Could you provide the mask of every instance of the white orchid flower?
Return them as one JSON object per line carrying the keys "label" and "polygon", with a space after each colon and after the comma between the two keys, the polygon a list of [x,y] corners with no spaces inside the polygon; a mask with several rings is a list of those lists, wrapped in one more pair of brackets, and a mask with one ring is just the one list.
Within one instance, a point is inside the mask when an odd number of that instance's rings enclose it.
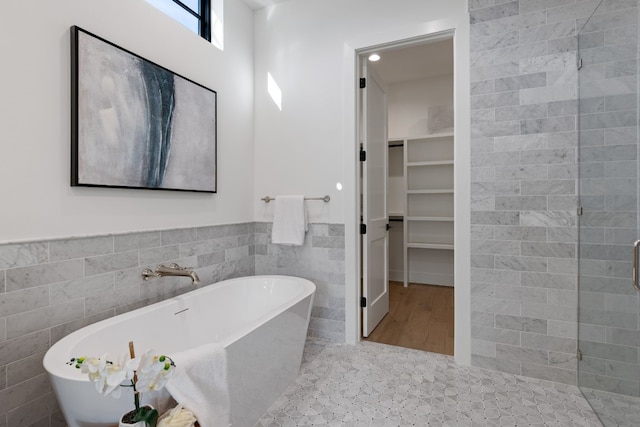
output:
{"label": "white orchid flower", "polygon": [[168,380],[173,373],[175,366],[169,357],[157,355],[152,348],[143,354],[135,363],[138,380],[136,384],[136,390],[142,392],[159,390],[165,386]]}
{"label": "white orchid flower", "polygon": [[107,395],[111,394],[115,399],[121,396],[120,384],[124,381],[132,378],[133,372],[127,367],[127,355],[116,358],[110,358],[106,353],[99,358],[93,357],[84,359],[80,367],[81,372],[88,374],[89,379],[93,382],[97,390],[100,394]]}

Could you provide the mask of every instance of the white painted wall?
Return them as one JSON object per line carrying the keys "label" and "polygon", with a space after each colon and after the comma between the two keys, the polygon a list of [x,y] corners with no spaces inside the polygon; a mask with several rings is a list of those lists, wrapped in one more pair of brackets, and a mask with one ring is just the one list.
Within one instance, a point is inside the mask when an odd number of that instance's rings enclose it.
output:
{"label": "white painted wall", "polygon": [[451,105],[453,90],[453,75],[444,75],[442,76],[435,76],[425,79],[389,84],[388,103],[389,136],[393,138],[400,137],[420,136],[430,133],[427,125],[428,121],[428,108],[432,106]]}
{"label": "white painted wall", "polygon": [[[0,242],[58,237],[219,224],[253,220],[251,198],[254,180],[253,158],[253,12],[240,0],[226,0],[224,9],[225,27],[225,51],[220,51],[143,0],[58,0],[33,2],[21,1],[3,2],[0,18],[0,49],[3,59],[0,105],[2,153],[0,157],[0,194],[2,198],[0,219]],[[77,25],[135,53],[218,92],[218,194],[207,194],[160,191],[70,187],[70,64],[69,28]]]}
{"label": "white painted wall", "polygon": [[[456,76],[455,84],[456,112],[456,196],[456,326],[456,361],[470,364],[469,237],[470,230],[469,197],[469,19],[466,0],[297,0],[283,3],[255,12],[255,135],[255,162],[256,180],[254,202],[256,220],[272,219],[272,208],[259,201],[261,196],[283,194],[332,195],[330,204],[310,203],[310,220],[345,223],[346,309],[346,342],[356,342],[359,338],[359,318],[357,308],[359,293],[357,211],[356,110],[356,60],[358,52],[369,47],[450,30],[455,31],[454,43]],[[282,111],[278,109],[267,94],[267,72],[271,74],[282,90]],[[341,193],[334,188],[338,181],[345,186]]]}

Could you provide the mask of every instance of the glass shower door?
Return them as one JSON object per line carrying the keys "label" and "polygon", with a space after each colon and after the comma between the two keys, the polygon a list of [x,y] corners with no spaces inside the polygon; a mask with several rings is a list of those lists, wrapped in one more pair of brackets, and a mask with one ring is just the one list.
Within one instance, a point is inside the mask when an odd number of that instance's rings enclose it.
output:
{"label": "glass shower door", "polygon": [[578,384],[605,426],[640,426],[640,339],[639,294],[634,287],[632,277],[634,269],[633,246],[640,237],[638,230],[638,25],[637,0],[615,1],[600,1],[589,20],[578,20],[579,140],[578,148],[579,166],[579,201],[582,211],[578,218],[579,229],[578,306]]}

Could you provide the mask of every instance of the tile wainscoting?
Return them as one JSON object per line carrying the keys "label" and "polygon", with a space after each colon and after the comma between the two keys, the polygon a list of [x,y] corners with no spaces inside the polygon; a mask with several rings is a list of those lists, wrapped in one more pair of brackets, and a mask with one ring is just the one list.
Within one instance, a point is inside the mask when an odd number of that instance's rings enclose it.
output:
{"label": "tile wainscoting", "polygon": [[318,286],[313,309],[309,335],[344,342],[344,227],[340,225],[311,224],[304,247],[281,247],[270,244],[270,223],[247,223],[62,239],[0,244],[0,427],[37,426],[66,426],[60,413],[47,376],[42,366],[42,358],[50,346],[69,333],[89,324],[193,290],[190,279],[183,277],[165,277],[146,282],[142,280],[141,273],[144,268],[155,268],[158,264],[174,262],[195,268],[203,284],[213,283],[230,278],[258,274],[281,274],[301,276],[314,281]]}
{"label": "tile wainscoting", "polygon": [[270,244],[271,223],[255,223],[255,266],[256,274],[278,274],[302,277],[312,281],[317,285],[309,328],[309,336],[322,338],[340,342],[344,342],[345,326],[345,275],[344,225],[334,224],[310,224],[304,246],[300,247],[290,247]]}

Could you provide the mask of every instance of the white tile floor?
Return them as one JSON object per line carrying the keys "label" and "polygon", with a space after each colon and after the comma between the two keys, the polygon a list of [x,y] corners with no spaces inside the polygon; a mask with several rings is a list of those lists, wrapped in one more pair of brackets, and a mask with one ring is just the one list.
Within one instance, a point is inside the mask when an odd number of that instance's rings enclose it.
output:
{"label": "white tile floor", "polygon": [[620,395],[592,389],[583,388],[582,391],[601,420],[604,426],[608,427],[625,426],[640,426],[640,398],[636,397]]}
{"label": "white tile floor", "polygon": [[330,344],[320,341],[308,341],[301,370],[295,381],[258,422],[257,426],[422,426],[602,426],[577,387],[527,378],[476,368],[456,365],[452,357],[369,342],[363,342],[356,346]]}

